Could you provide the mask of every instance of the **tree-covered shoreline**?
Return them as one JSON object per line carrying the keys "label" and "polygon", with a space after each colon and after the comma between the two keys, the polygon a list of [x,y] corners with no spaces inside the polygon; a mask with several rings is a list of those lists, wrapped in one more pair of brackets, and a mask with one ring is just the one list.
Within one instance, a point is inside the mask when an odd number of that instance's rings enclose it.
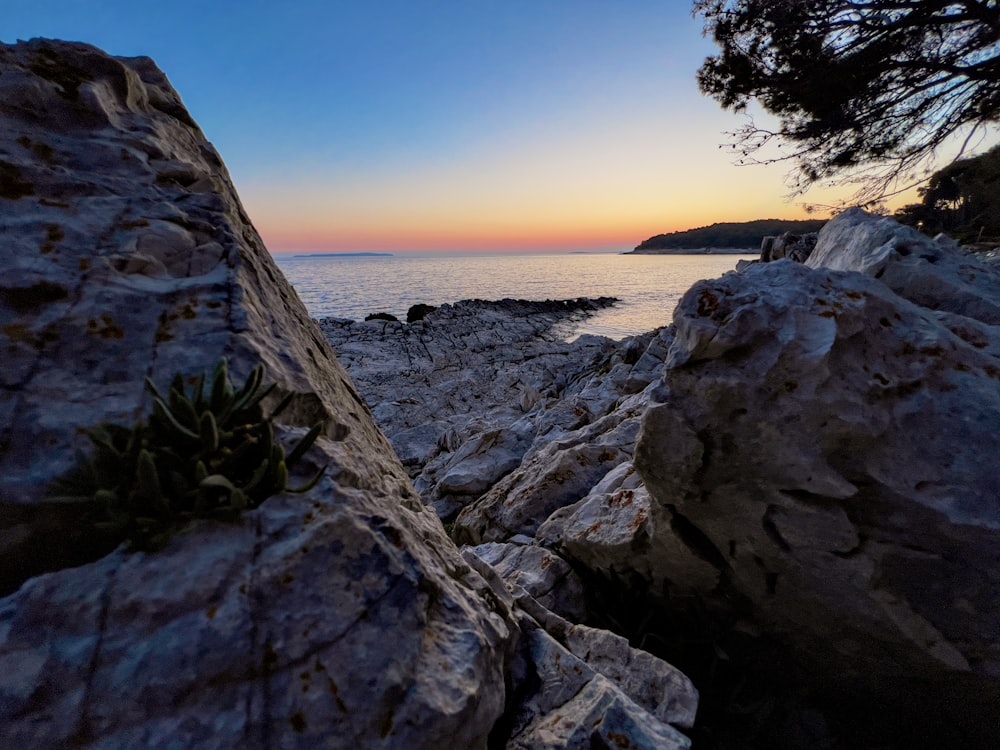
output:
{"label": "tree-covered shoreline", "polygon": [[761,219],[747,222],[723,222],[688,230],[657,235],[644,240],[631,252],[638,254],[669,252],[681,252],[695,250],[740,250],[759,251],[763,237],[779,235],[789,231],[799,234],[818,231],[825,223],[826,219],[804,220]]}

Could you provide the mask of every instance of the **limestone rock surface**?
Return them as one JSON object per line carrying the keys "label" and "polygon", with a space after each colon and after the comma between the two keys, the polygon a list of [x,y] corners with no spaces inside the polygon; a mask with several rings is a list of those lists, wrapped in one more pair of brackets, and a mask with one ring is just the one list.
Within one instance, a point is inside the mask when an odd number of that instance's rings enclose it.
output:
{"label": "limestone rock surface", "polygon": [[[526,746],[556,724],[568,741],[542,746],[585,747],[592,737],[649,749],[689,745],[675,726],[689,726],[698,695],[677,671],[596,630],[564,638],[568,625],[513,582],[517,598],[488,564],[455,548],[432,509],[426,506],[319,329],[271,260],[241,205],[220,158],[188,114],[166,78],[148,58],[115,59],[87,45],[38,40],[0,48],[0,256],[6,272],[0,286],[0,341],[5,365],[0,376],[0,573],[0,745],[7,747],[412,748]],[[270,400],[292,395],[277,436],[288,444],[319,420],[326,426],[298,469],[304,478],[325,464],[325,478],[305,495],[281,493],[229,523],[198,521],[180,530],[157,552],[95,552],[87,539],[86,507],[49,501],[49,487],[89,446],[83,431],[105,421],[129,426],[152,409],[144,377],[163,387],[175,373],[195,378],[225,356],[238,379],[262,362],[277,387]],[[451,492],[475,492],[475,476],[505,462],[492,448],[531,451],[538,429],[515,423],[557,392],[582,391],[562,362],[567,350],[582,353],[581,372],[606,361],[613,346],[597,338],[571,346],[553,332],[554,349],[537,353],[537,368],[495,379],[491,405],[513,418],[503,422],[452,419],[474,409],[451,392],[411,414],[409,396],[371,403],[405,432],[406,459],[416,466],[471,442],[465,459],[440,462]],[[580,395],[578,406],[546,422],[546,430],[575,429],[612,403],[599,388]],[[410,374],[417,379],[441,365],[456,387],[467,377],[460,351],[428,366],[434,350],[417,336],[408,351],[426,350],[427,363],[414,361]],[[542,332],[591,302],[572,307],[536,307]],[[571,599],[534,587],[542,602],[572,614]],[[566,567],[547,552],[535,550],[540,566]],[[491,341],[489,327],[468,332],[469,341]]]}
{"label": "limestone rock surface", "polygon": [[[0,290],[0,345],[3,349],[0,551],[6,597],[0,604],[0,744],[6,747],[440,747],[445,741],[481,747],[505,707],[504,664],[517,636],[513,621],[485,608],[469,571],[433,516],[420,502],[404,470],[313,321],[277,269],[242,209],[220,158],[188,115],[163,74],[147,59],[115,59],[84,45],[39,41],[0,48],[2,261],[6,272]],[[129,425],[151,408],[144,377],[163,387],[175,373],[198,376],[224,355],[238,377],[262,361],[279,395],[294,394],[283,435],[322,419],[326,426],[307,463],[328,466],[326,477],[309,495],[275,497],[234,523],[198,523],[156,554],[118,552],[91,561],[79,509],[47,501],[50,484],[89,446],[81,431],[105,421]]]}
{"label": "limestone rock surface", "polygon": [[[1000,724],[1000,607],[996,587],[1000,576],[1000,476],[994,467],[1000,444],[1000,334],[993,311],[999,298],[996,272],[968,256],[888,221],[851,211],[828,223],[806,265],[785,261],[750,266],[743,272],[696,284],[679,303],[665,375],[644,418],[634,460],[648,492],[655,530],[680,521],[697,538],[700,557],[717,568],[717,578],[749,602],[756,617],[791,643],[799,657],[839,690],[859,692],[891,708],[891,716],[953,743],[989,747]],[[662,575],[680,587],[691,583],[665,569]]]}
{"label": "limestone rock surface", "polygon": [[938,241],[927,237],[912,227],[901,225],[891,219],[869,216],[859,209],[850,209],[823,227],[819,235],[815,250],[805,263],[810,267],[857,271],[875,277],[899,295],[927,309],[952,312],[994,325],[1000,324],[1000,271],[993,264],[984,264],[976,255],[963,253],[947,236]]}
{"label": "limestone rock surface", "polygon": [[543,606],[555,614],[574,622],[578,622],[586,618],[583,584],[567,562],[552,551],[533,544],[501,543],[493,542],[470,548],[478,557],[492,566],[506,583],[519,587]]}
{"label": "limestone rock surface", "polygon": [[[418,492],[445,518],[455,517],[453,533],[456,539],[494,551],[487,558],[508,576],[515,559],[524,576],[549,581],[550,571],[542,568],[556,551],[593,572],[604,574],[639,572],[647,577],[669,565],[675,573],[683,567],[700,581],[718,580],[717,570],[697,557],[664,526],[652,546],[653,524],[646,491],[631,462],[641,417],[662,374],[674,331],[671,326],[619,342],[587,338],[570,344],[554,335],[568,332],[561,324],[574,322],[564,303],[471,302],[442,307],[416,326],[325,320],[320,323],[341,352],[351,353],[346,364],[412,472]],[[437,373],[415,342],[419,338],[438,361],[462,355],[465,369],[476,377],[462,378],[462,389],[454,389],[455,372]],[[554,597],[567,585],[561,605],[547,598],[549,607],[571,617],[565,603],[579,598],[570,579],[562,579],[546,590]],[[529,383],[512,391],[496,391],[497,385],[515,377]],[[432,412],[431,421],[398,430],[399,425]],[[549,551],[520,545],[534,535]],[[410,361],[420,364],[415,373],[408,371]],[[489,337],[472,335],[482,329],[490,332]]]}
{"label": "limestone rock surface", "polygon": [[509,679],[519,700],[506,715],[495,736],[507,749],[621,747],[655,750],[690,747],[690,740],[678,729],[689,729],[694,723],[699,696],[689,679],[674,667],[649,654],[632,648],[624,638],[602,630],[572,624],[545,608],[518,583],[512,569],[507,566],[505,582],[487,560],[506,557],[511,545],[487,545],[464,549],[463,556],[491,587],[499,606],[516,612],[523,634]]}
{"label": "limestone rock surface", "polygon": [[492,489],[462,511],[456,520],[456,531],[463,540],[478,541],[501,541],[517,534],[534,535],[540,524],[559,508],[575,503],[587,495],[596,484],[618,465],[630,459],[639,427],[639,418],[623,408],[592,423],[549,443],[527,458],[518,469],[495,485]]}
{"label": "limestone rock surface", "polygon": [[[524,703],[507,746],[513,750],[535,750],[540,748],[584,750],[595,747],[636,747],[669,750],[691,747],[689,739],[668,723],[657,718],[655,714],[606,676],[543,631],[535,630],[527,637],[531,662],[536,665],[536,678],[541,684],[537,692]],[[676,700],[677,686],[669,683],[665,684],[650,684],[650,692],[656,691],[654,702],[660,703],[667,695]],[[692,687],[688,686],[686,696],[696,695]]]}
{"label": "limestone rock surface", "polygon": [[324,319],[320,325],[372,409],[377,422],[398,451],[426,502],[434,506],[443,518],[450,518],[519,465],[536,436],[570,420],[575,426],[594,417],[582,397],[570,412],[540,425],[530,415],[571,395],[580,377],[608,359],[616,346],[602,337],[584,336],[567,342],[576,321],[615,301],[604,298],[541,302],[468,300],[435,308],[413,323]]}

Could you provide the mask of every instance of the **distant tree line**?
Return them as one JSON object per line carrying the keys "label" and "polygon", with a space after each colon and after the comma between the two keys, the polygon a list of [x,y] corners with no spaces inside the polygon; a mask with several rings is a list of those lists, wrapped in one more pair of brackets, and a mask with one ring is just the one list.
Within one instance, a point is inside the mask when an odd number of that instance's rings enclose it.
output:
{"label": "distant tree line", "polygon": [[800,234],[818,231],[824,225],[826,220],[791,220],[764,219],[747,222],[716,223],[709,226],[678,232],[657,235],[646,240],[636,247],[636,250],[722,248],[745,248],[751,250],[759,250],[764,236],[775,236],[788,232]]}
{"label": "distant tree line", "polygon": [[943,232],[961,242],[1000,242],[1000,145],[979,156],[956,161],[933,174],[925,186],[918,191],[922,198],[921,202],[904,206],[893,215],[898,221],[915,226],[932,235]]}

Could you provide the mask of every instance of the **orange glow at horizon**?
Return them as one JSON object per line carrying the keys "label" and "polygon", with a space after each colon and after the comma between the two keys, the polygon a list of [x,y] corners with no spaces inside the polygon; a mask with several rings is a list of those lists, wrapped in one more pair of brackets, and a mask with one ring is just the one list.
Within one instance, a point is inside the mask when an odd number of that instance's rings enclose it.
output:
{"label": "orange glow at horizon", "polygon": [[636,121],[608,112],[584,122],[549,122],[449,151],[319,173],[278,173],[239,187],[252,220],[272,253],[451,251],[512,251],[629,250],[651,236],[724,222],[817,218],[827,214],[810,215],[801,204],[833,205],[845,197],[845,190],[816,187],[798,202],[788,200],[785,164],[735,168],[731,154],[718,146],[725,115],[710,100],[700,99],[687,107],[684,118],[662,111]]}
{"label": "orange glow at horizon", "polygon": [[267,203],[265,210],[248,203],[249,214],[271,253],[453,251],[457,252],[609,250],[630,250],[644,240],[655,235],[691,229],[719,222],[738,222],[764,218],[793,219],[811,218],[803,208],[778,201],[732,201],[727,207],[708,202],[681,205],[674,202],[672,210],[663,210],[654,205],[622,204],[610,205],[606,202],[580,199],[579,206],[538,205],[529,214],[530,206],[499,206],[494,212],[450,211],[453,201],[444,196],[440,203],[449,210],[439,212],[425,206],[425,215],[393,205],[384,206],[384,215],[364,216],[350,210],[341,211],[305,205],[296,206]]}
{"label": "orange glow at horizon", "polygon": [[[413,156],[388,163],[370,163],[328,172],[283,172],[239,186],[248,211],[272,253],[365,252],[629,250],[650,236],[723,222],[811,218],[802,205],[787,200],[786,165],[734,168],[731,155],[718,146],[723,115],[713,102],[700,98],[680,117],[664,110],[637,121],[605,111],[585,121],[539,123],[448,151]],[[805,199],[816,204],[835,204],[844,192],[814,188]]]}
{"label": "orange glow at horizon", "polygon": [[[523,179],[497,168],[476,170],[483,178],[471,184],[457,169],[390,179],[368,178],[328,185],[284,186],[279,189],[241,190],[249,215],[272,253],[383,251],[387,252],[430,251],[629,250],[651,236],[723,222],[746,221],[763,218],[809,218],[802,207],[784,201],[780,176],[762,190],[752,170],[737,170],[708,170],[701,183],[660,178],[652,171],[614,174],[607,168],[607,185],[597,190],[582,180],[559,183],[566,177],[557,164],[534,174],[526,167]],[[591,187],[574,190],[573,184]],[[621,164],[643,163],[623,160]]]}
{"label": "orange glow at horizon", "polygon": [[[274,228],[258,226],[269,251],[276,254],[302,254],[332,252],[488,252],[509,251],[514,252],[592,250],[629,251],[644,240],[655,235],[696,228],[720,221],[748,221],[752,218],[721,218],[714,215],[701,221],[678,222],[671,226],[661,222],[638,227],[632,223],[622,227],[567,228],[561,227],[531,230],[509,226],[479,231],[463,228],[410,231],[374,230],[332,231],[321,228],[311,230]],[[809,217],[796,215],[753,217],[796,219]]]}

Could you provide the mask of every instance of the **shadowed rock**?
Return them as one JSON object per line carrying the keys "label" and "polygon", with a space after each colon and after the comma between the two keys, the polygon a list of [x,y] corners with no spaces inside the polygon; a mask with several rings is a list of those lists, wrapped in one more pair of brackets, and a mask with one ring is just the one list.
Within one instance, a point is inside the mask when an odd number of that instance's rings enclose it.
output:
{"label": "shadowed rock", "polygon": [[[988,746],[996,737],[1000,691],[1000,613],[995,590],[1000,570],[1000,478],[994,464],[1000,445],[1000,331],[993,326],[999,276],[996,271],[893,222],[850,211],[826,225],[806,266],[781,260],[693,286],[675,312],[676,333],[661,388],[645,417],[634,460],[649,492],[656,530],[679,517],[695,531],[721,579],[750,602],[757,619],[792,643],[797,656],[836,690],[868,696],[886,707],[885,722],[952,743]],[[680,588],[687,582],[665,568],[661,574]]]}

